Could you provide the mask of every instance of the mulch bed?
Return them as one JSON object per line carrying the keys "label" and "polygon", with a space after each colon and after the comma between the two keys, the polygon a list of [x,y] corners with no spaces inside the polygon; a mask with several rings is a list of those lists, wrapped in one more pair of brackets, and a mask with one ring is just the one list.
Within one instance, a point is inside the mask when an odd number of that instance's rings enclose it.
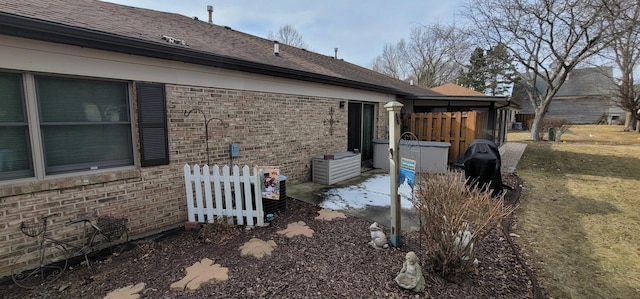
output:
{"label": "mulch bed", "polygon": [[[112,259],[93,262],[91,268],[77,264],[52,285],[33,290],[25,290],[9,282],[0,286],[0,298],[102,298],[111,290],[143,282],[147,285],[140,294],[142,298],[386,298],[413,298],[415,294],[399,287],[394,280],[402,265],[406,252],[419,250],[420,243],[414,234],[406,234],[404,247],[377,250],[368,245],[370,222],[356,217],[326,221],[314,220],[321,208],[290,198],[286,211],[278,215],[271,226],[249,230],[235,228],[210,236],[203,236],[201,232],[177,230],[152,239],[136,241],[132,249]],[[533,298],[531,281],[500,228],[496,228],[479,244],[474,247],[479,261],[477,272],[464,281],[456,284],[424,269],[427,291],[416,297],[427,298]],[[184,278],[184,269],[203,259],[208,258],[229,269],[229,281],[210,283],[193,292],[170,290],[170,284]],[[271,255],[260,259],[240,256],[239,247],[252,238],[275,241],[277,246]],[[275,232],[285,229],[289,223],[303,221],[315,232],[312,238],[301,236],[289,238]],[[513,175],[504,175],[504,184],[519,188],[519,180]],[[517,202],[516,190],[508,191],[506,200],[512,203]]]}

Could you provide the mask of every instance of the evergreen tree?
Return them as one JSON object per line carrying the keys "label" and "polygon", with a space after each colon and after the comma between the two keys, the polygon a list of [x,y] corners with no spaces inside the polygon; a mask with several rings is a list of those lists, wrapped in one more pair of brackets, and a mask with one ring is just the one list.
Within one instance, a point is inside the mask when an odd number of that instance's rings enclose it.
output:
{"label": "evergreen tree", "polygon": [[473,52],[470,57],[469,63],[466,67],[466,72],[464,69],[458,77],[458,84],[477,91],[480,92],[484,92],[486,85],[486,60],[483,48],[477,47]]}
{"label": "evergreen tree", "polygon": [[475,49],[470,58],[469,64],[466,67],[466,71],[462,71],[458,78],[458,83],[466,87],[492,96],[501,95],[505,95],[510,92],[515,75],[515,69],[512,58],[503,44],[499,44],[486,50],[479,47]]}
{"label": "evergreen tree", "polygon": [[513,59],[509,54],[504,44],[500,43],[495,46],[488,49],[485,59],[486,67],[486,89],[488,89],[488,94],[493,96],[500,95],[506,95],[510,93],[516,73],[515,67],[513,64]]}

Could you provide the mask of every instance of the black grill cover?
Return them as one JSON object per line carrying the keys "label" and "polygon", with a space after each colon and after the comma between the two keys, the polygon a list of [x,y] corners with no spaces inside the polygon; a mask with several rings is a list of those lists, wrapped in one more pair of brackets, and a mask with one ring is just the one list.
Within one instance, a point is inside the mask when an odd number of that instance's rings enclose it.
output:
{"label": "black grill cover", "polygon": [[470,144],[463,157],[463,162],[467,183],[474,186],[483,187],[488,184],[494,197],[499,195],[503,189],[501,174],[501,159],[498,148],[494,142],[488,140],[476,139]]}

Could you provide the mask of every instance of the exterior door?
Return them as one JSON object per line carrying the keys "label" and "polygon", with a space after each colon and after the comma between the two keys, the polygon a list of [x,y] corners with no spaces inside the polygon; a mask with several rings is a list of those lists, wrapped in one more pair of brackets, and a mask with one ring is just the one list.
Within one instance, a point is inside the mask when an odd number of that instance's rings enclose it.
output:
{"label": "exterior door", "polygon": [[373,158],[373,147],[372,140],[375,135],[375,126],[374,122],[375,118],[375,104],[359,103],[355,103],[349,103],[348,110],[348,150],[352,151],[357,148],[361,153],[362,160],[369,160]]}

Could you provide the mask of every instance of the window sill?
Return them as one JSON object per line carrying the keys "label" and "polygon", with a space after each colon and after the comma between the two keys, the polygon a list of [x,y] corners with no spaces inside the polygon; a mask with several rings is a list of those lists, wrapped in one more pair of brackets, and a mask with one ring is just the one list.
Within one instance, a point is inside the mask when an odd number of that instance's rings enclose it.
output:
{"label": "window sill", "polygon": [[140,168],[129,167],[124,168],[116,168],[97,171],[78,173],[50,176],[42,180],[32,179],[17,181],[4,184],[0,183],[0,198],[38,192],[64,189],[110,182],[135,178],[139,178],[141,174]]}

